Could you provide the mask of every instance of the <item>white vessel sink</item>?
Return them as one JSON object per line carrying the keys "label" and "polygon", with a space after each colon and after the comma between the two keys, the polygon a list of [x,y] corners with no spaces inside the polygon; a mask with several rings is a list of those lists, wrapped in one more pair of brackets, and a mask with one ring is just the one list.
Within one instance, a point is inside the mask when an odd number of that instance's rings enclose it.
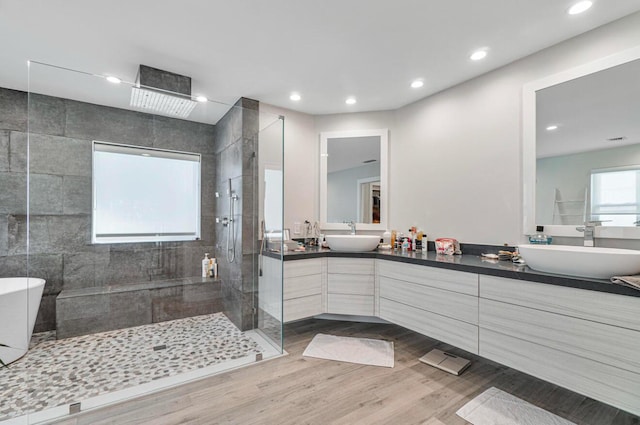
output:
{"label": "white vessel sink", "polygon": [[326,241],[331,250],[340,251],[356,252],[361,251],[371,251],[377,248],[380,241],[380,236],[374,235],[326,235]]}
{"label": "white vessel sink", "polygon": [[640,251],[623,249],[575,246],[551,245],[519,245],[518,249],[523,258],[531,269],[545,272],[591,278],[609,279],[614,276],[623,276],[640,274]]}

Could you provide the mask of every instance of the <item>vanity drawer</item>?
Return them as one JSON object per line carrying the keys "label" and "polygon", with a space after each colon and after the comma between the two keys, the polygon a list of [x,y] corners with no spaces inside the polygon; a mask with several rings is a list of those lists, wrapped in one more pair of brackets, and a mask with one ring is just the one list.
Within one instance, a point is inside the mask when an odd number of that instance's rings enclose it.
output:
{"label": "vanity drawer", "polygon": [[395,279],[433,287],[445,290],[462,293],[474,296],[478,296],[478,275],[473,273],[463,272],[426,266],[416,265],[393,261],[378,260],[378,275]]}
{"label": "vanity drawer", "polygon": [[367,295],[374,296],[374,275],[359,275],[337,274],[328,274],[328,294],[346,294]]}
{"label": "vanity drawer", "polygon": [[379,277],[379,284],[380,297],[425,310],[472,324],[477,325],[478,321],[478,298],[474,296],[439,289],[431,287],[384,277]]}
{"label": "vanity drawer", "polygon": [[578,318],[640,331],[640,297],[627,296],[567,287],[490,276],[480,275],[480,297]]}
{"label": "vanity drawer", "polygon": [[446,317],[384,298],[380,298],[380,317],[391,322],[425,335],[456,346],[474,354],[478,354],[478,326]]}
{"label": "vanity drawer", "polygon": [[285,300],[283,304],[283,322],[288,322],[314,316],[323,313],[322,308],[322,298],[320,294],[316,295],[292,299],[290,300]]}
{"label": "vanity drawer", "polygon": [[640,350],[640,332],[628,329],[519,306],[485,299],[480,299],[480,328],[486,329],[585,358],[640,374],[640,358],[637,354]]}
{"label": "vanity drawer", "polygon": [[285,278],[295,277],[309,275],[318,274],[322,274],[322,258],[314,258],[316,259],[297,260],[284,262],[284,269],[283,273]]}
{"label": "vanity drawer", "polygon": [[362,295],[334,294],[329,293],[328,296],[328,307],[327,312],[337,314],[372,316],[374,313],[374,296]]}
{"label": "vanity drawer", "polygon": [[310,275],[288,278],[285,279],[283,285],[284,289],[283,298],[285,300],[307,296],[314,295],[320,295],[322,291],[322,275],[318,274]]}
{"label": "vanity drawer", "polygon": [[328,258],[328,274],[349,274],[370,275],[374,275],[374,269],[375,259],[346,258]]}
{"label": "vanity drawer", "polygon": [[640,414],[640,375],[635,373],[572,354],[482,328],[480,328],[480,348],[479,352],[481,356],[561,386],[636,414]]}

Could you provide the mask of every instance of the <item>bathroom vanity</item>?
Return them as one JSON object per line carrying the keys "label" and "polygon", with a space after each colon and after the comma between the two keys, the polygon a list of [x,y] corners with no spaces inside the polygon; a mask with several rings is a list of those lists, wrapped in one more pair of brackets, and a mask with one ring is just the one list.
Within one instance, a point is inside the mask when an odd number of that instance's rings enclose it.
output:
{"label": "bathroom vanity", "polygon": [[636,414],[640,414],[640,360],[636,354],[640,350],[640,291],[608,283],[604,280],[576,278],[538,272],[506,262],[488,262],[476,255],[439,256],[432,252],[403,254],[390,252],[342,253],[323,250],[301,253],[289,253],[284,256],[284,321],[288,322],[325,313],[378,317],[420,333]]}

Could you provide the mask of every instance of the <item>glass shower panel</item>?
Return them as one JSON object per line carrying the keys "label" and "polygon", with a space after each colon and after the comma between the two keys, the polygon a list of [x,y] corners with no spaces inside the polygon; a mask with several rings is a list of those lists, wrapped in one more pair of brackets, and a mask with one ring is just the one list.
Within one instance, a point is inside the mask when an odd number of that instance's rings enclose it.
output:
{"label": "glass shower panel", "polygon": [[263,113],[260,117],[260,130],[257,136],[259,143],[258,183],[255,187],[259,204],[255,211],[257,215],[255,221],[260,226],[259,237],[258,276],[256,280],[258,297],[258,309],[257,328],[282,353],[284,341],[283,331],[283,263],[281,246],[275,246],[267,242],[267,235],[282,234],[284,218],[284,117],[275,117],[270,114]]}
{"label": "glass shower panel", "polygon": [[[10,253],[15,264],[23,260],[24,275],[47,280],[36,326],[36,346],[31,352],[47,364],[32,367],[26,387],[37,389],[29,401],[32,419],[41,420],[102,405],[127,392],[127,397],[157,390],[167,385],[239,366],[282,352],[282,267],[280,258],[269,258],[279,263],[263,294],[259,287],[260,227],[259,173],[265,173],[260,157],[271,158],[268,170],[281,167],[283,122],[276,116],[260,112],[258,102],[243,98],[233,105],[210,101],[193,103],[190,116],[181,118],[132,105],[136,86],[134,77],[113,83],[103,76],[31,61],[29,70],[30,90],[24,97],[29,120],[16,139],[24,138],[24,145],[11,145],[17,159],[15,171],[0,169],[0,179],[13,172],[12,188],[20,173],[30,177],[29,191],[23,183],[24,207],[11,210],[5,206],[9,230],[17,232],[4,249],[0,239],[0,261],[10,261],[1,256]],[[200,160],[200,213],[198,226],[193,235],[180,240],[118,243],[97,243],[92,238],[95,208],[95,141],[123,152],[139,152],[138,160],[199,156]],[[153,219],[156,210],[172,203],[152,201],[170,192],[150,186],[155,196],[133,197],[126,209],[138,219]],[[205,253],[215,260],[218,277],[202,277]],[[109,169],[112,179],[135,178],[128,167]],[[268,296],[270,314],[258,316]],[[236,227],[230,239],[228,223],[232,217]],[[165,184],[187,184],[172,173],[173,181]],[[274,226],[282,228],[281,219],[270,219]],[[185,100],[181,95],[165,91],[161,93]],[[101,190],[116,186],[104,180]],[[224,353],[212,352],[213,347],[225,347]],[[13,410],[16,417],[30,409]],[[230,214],[229,207],[232,201],[236,210]]]}
{"label": "glass shower panel", "polygon": [[29,229],[29,209],[28,190],[29,184],[28,165],[28,133],[27,108],[28,98],[26,92],[0,87],[0,362],[0,422],[16,417],[15,406],[6,402],[12,394],[19,390],[17,401],[24,414],[28,412],[29,392],[27,388],[16,388],[15,383],[25,378],[29,371],[18,366],[28,349],[30,336],[34,325],[38,292],[42,290],[42,282],[30,281],[28,233]]}

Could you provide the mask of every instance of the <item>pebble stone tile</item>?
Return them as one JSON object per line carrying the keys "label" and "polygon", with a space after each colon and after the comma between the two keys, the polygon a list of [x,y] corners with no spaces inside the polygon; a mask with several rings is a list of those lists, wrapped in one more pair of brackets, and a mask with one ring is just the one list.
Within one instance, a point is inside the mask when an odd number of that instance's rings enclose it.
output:
{"label": "pebble stone tile", "polygon": [[[57,406],[78,402],[88,398],[146,383],[261,352],[260,347],[242,332],[222,313],[211,314],[60,340],[55,340],[55,332],[46,332],[34,335],[31,341],[30,350],[23,358],[0,370],[0,421]],[[158,350],[153,348],[163,345],[167,348]]]}

